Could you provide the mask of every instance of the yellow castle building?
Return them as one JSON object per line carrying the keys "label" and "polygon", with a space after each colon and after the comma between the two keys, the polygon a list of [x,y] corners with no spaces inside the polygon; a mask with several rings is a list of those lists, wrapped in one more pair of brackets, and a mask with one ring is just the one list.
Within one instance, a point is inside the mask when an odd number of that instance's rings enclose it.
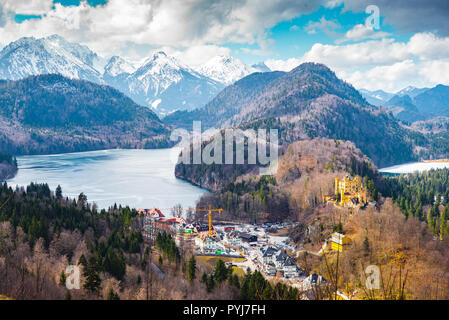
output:
{"label": "yellow castle building", "polygon": [[339,251],[342,252],[343,250],[344,245],[351,243],[351,241],[344,233],[334,232],[331,237],[331,249],[335,251]]}
{"label": "yellow castle building", "polygon": [[346,176],[345,178],[341,179],[337,177],[335,180],[335,193],[332,195],[328,195],[324,196],[324,202],[331,202],[337,205],[344,207],[350,207],[352,208],[360,206],[364,206],[368,201],[368,194],[366,186],[362,180],[359,176],[352,177]]}

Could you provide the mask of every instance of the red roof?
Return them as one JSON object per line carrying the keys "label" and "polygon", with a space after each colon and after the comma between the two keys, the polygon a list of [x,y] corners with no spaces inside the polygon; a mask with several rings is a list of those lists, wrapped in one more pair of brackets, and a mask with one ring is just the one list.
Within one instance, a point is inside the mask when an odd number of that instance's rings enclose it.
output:
{"label": "red roof", "polygon": [[153,208],[149,210],[148,213],[150,216],[163,218],[164,217],[165,217],[160,210],[156,208]]}
{"label": "red roof", "polygon": [[146,214],[152,217],[157,217],[161,218],[165,217],[160,210],[156,208],[151,208],[153,209],[139,209],[137,210],[139,214]]}

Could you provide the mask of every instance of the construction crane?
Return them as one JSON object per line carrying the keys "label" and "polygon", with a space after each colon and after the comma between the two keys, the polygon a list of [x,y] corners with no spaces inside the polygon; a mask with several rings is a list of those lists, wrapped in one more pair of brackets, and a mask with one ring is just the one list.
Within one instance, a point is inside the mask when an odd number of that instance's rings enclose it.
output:
{"label": "construction crane", "polygon": [[213,206],[209,205],[209,209],[188,209],[185,211],[194,212],[208,212],[208,214],[209,228],[208,233],[210,237],[214,237],[214,235],[212,232],[212,212],[222,212],[223,210],[222,208],[216,209],[212,209],[212,207]]}

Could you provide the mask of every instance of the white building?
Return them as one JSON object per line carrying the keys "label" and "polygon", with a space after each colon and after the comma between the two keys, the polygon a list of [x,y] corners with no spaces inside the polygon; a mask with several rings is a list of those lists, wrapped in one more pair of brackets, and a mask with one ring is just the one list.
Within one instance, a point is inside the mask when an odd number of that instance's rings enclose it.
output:
{"label": "white building", "polygon": [[265,248],[261,248],[260,252],[264,266],[264,269],[267,275],[274,275],[277,271],[282,272],[285,278],[297,278],[303,274],[303,270],[296,264],[295,260],[285,253],[284,251],[276,249],[273,247],[267,247]]}
{"label": "white building", "polygon": [[309,275],[308,277],[303,280],[302,284],[302,288],[303,290],[307,290],[311,289],[315,286],[327,283],[327,280],[321,276],[318,276],[320,275],[314,273],[314,274]]}
{"label": "white building", "polygon": [[233,232],[229,232],[224,234],[223,242],[228,245],[234,247],[240,247],[242,246],[242,242],[240,237]]}
{"label": "white building", "polygon": [[208,235],[207,235],[203,237],[199,237],[195,238],[195,244],[199,251],[203,253],[211,254],[215,254],[218,251],[225,251],[224,247],[223,246],[218,240],[214,239]]}

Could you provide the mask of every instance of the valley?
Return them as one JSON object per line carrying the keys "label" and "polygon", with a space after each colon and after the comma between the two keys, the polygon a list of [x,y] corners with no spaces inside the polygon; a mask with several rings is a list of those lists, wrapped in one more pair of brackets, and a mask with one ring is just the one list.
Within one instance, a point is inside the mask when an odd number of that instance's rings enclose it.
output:
{"label": "valley", "polygon": [[[440,85],[427,88],[408,87],[398,92],[358,90],[323,63],[303,62],[288,71],[272,71],[264,62],[248,65],[228,55],[217,55],[201,65],[191,66],[159,49],[137,63],[117,56],[103,58],[84,45],[68,41],[58,35],[41,38],[20,38],[0,50],[0,181],[7,181],[0,186],[0,294],[17,299],[221,299],[288,300],[317,299],[449,299],[447,280],[449,222],[448,158],[449,154],[448,86]],[[264,173],[268,166],[250,162],[250,139],[243,140],[242,164],[225,164],[225,156],[213,154],[220,161],[206,163],[208,143],[225,133],[226,128],[250,131],[275,129],[279,136],[276,170]],[[388,290],[365,291],[363,274],[367,265],[380,266],[394,280]],[[186,150],[170,137],[181,129],[192,131],[194,121],[201,121],[201,130],[217,129],[195,145],[190,140]],[[65,289],[65,266],[69,264],[80,266],[83,286],[78,292]],[[180,153],[201,151],[200,163],[180,163]],[[232,140],[232,151],[237,150],[237,141]],[[257,150],[268,146],[267,139]]]}

